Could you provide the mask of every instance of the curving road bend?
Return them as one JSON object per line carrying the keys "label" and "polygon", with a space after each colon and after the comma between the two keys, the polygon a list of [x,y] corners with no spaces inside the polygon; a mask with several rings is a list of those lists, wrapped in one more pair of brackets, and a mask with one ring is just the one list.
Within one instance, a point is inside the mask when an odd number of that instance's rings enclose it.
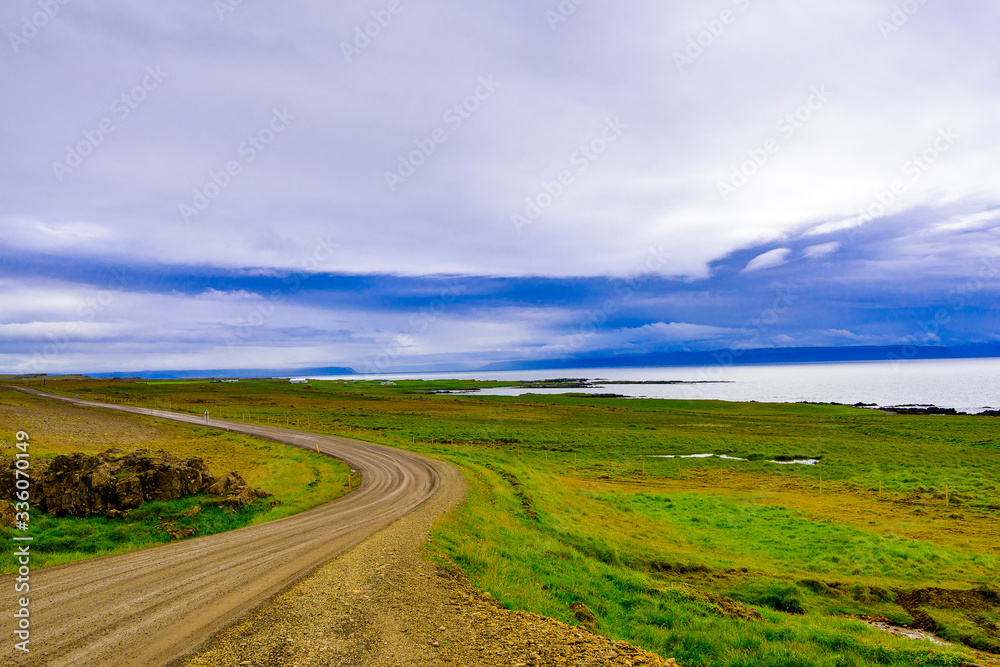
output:
{"label": "curving road bend", "polygon": [[[438,490],[443,478],[439,471],[445,464],[418,455],[355,440],[265,426],[210,419],[206,425],[322,452],[348,463],[362,474],[362,484],[353,492],[334,501],[290,517],[221,534],[187,540],[133,552],[46,568],[30,574],[30,593],[14,593],[15,575],[0,576],[0,616],[13,620],[16,597],[30,596],[31,625],[30,654],[15,650],[13,631],[4,633],[3,664],[57,667],[73,665],[164,665],[197,651],[218,632],[326,562],[419,506]],[[22,387],[9,388],[86,407],[98,407],[204,426],[204,418],[172,412],[106,404],[54,395]]]}

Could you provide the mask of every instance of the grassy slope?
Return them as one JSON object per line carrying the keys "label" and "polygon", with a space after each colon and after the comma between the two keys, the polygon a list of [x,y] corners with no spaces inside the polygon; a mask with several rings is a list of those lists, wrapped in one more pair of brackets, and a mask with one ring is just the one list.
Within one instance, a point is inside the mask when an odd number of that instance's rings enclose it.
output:
{"label": "grassy slope", "polygon": [[[997,557],[1000,447],[995,438],[995,419],[895,416],[838,406],[740,404],[557,397],[479,398],[422,395],[423,390],[461,387],[448,382],[401,382],[394,388],[373,384],[316,383],[311,387],[259,381],[227,385],[145,385],[98,382],[67,384],[63,391],[203,413],[207,406],[217,416],[282,423],[417,449],[463,465],[471,485],[470,501],[435,530],[434,554],[461,564],[476,582],[510,605],[573,622],[568,604],[581,599],[598,615],[603,631],[694,665],[950,665],[959,649],[940,649],[885,635],[846,616],[869,613],[907,622],[908,615],[891,601],[868,593],[874,589],[995,586],[1000,563]],[[697,590],[734,597],[756,607],[765,621],[722,618]],[[948,634],[985,633],[964,614],[931,610]],[[654,454],[725,453],[754,461],[647,458]],[[815,467],[767,463],[776,456],[823,457]],[[834,583],[854,597],[823,586]],[[529,517],[524,497],[540,520]],[[500,471],[516,476],[516,487]]]}
{"label": "grassy slope", "polygon": [[[30,454],[37,458],[78,451],[97,453],[116,446],[129,451],[140,448],[165,449],[182,458],[201,456],[216,475],[236,470],[254,487],[262,488],[275,495],[236,512],[206,505],[219,499],[212,496],[189,497],[170,502],[146,502],[122,521],[101,517],[56,519],[40,513],[32,513],[32,533],[36,547],[31,565],[38,567],[140,548],[169,541],[171,536],[159,525],[165,521],[176,529],[191,528],[199,536],[284,517],[339,497],[346,492],[348,466],[325,456],[258,439],[214,430],[151,420],[147,418],[68,406],[7,390],[0,390],[0,444],[0,456],[12,456],[16,430],[26,430],[31,436]],[[12,572],[16,565],[6,555],[0,562],[0,573]],[[0,527],[0,539],[9,539],[16,531]],[[198,506],[203,508],[189,517],[181,516]],[[281,500],[281,504],[270,508],[273,500]]]}

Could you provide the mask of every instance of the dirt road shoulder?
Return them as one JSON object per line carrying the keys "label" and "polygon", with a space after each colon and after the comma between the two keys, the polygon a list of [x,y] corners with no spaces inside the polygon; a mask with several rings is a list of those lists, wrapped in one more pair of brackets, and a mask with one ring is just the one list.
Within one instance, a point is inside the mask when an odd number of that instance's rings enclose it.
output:
{"label": "dirt road shoulder", "polygon": [[449,465],[428,459],[443,479],[439,492],[414,511],[317,570],[308,577],[275,597],[271,602],[216,637],[207,650],[181,664],[185,667],[258,667],[340,665],[372,667],[390,665],[425,666],[564,665],[568,666],[639,665],[657,666],[667,664],[653,654],[538,615],[508,610],[470,585],[459,572],[444,570],[421,558],[429,530],[437,519],[458,506],[466,492],[460,471]]}

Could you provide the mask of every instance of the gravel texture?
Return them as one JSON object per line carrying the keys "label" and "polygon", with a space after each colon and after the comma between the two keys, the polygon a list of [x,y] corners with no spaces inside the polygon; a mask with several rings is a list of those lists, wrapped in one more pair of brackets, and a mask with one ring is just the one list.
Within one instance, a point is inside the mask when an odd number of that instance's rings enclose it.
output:
{"label": "gravel texture", "polygon": [[183,663],[184,667],[266,667],[427,665],[480,666],[550,666],[583,667],[609,665],[656,667],[675,664],[645,651],[542,616],[508,610],[470,585],[460,571],[447,571],[419,557],[433,521],[456,506],[464,496],[464,485],[457,469],[436,462],[442,481],[439,491],[422,506],[314,572],[244,620],[218,635],[207,650]]}

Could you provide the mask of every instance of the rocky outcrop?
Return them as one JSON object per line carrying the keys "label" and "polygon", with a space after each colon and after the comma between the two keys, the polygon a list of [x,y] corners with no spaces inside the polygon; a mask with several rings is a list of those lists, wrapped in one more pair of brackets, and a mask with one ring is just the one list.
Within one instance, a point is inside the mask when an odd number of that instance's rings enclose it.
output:
{"label": "rocky outcrop", "polygon": [[232,509],[237,510],[259,498],[267,497],[271,495],[261,489],[252,489],[241,476],[233,471],[208,486],[205,492],[214,495],[225,496],[226,499],[218,503]]}
{"label": "rocky outcrop", "polygon": [[7,527],[14,527],[16,524],[16,511],[14,505],[4,502],[0,503],[0,526]]}
{"label": "rocky outcrop", "polygon": [[967,413],[958,411],[953,408],[942,408],[935,406],[892,406],[888,407],[879,407],[878,410],[890,414],[919,415],[948,415],[952,416],[959,415],[966,415]]}
{"label": "rocky outcrop", "polygon": [[[242,477],[233,471],[220,479],[212,474],[201,458],[182,459],[164,450],[154,452],[142,449],[127,454],[121,449],[111,449],[96,455],[77,453],[57,456],[53,459],[33,458],[30,474],[32,508],[54,516],[104,516],[119,517],[148,500],[171,500],[194,494],[210,494],[224,497],[217,504],[237,510],[259,498],[271,495],[259,489],[252,489]],[[14,459],[1,459],[0,464],[0,498],[12,499],[15,489]]]}

